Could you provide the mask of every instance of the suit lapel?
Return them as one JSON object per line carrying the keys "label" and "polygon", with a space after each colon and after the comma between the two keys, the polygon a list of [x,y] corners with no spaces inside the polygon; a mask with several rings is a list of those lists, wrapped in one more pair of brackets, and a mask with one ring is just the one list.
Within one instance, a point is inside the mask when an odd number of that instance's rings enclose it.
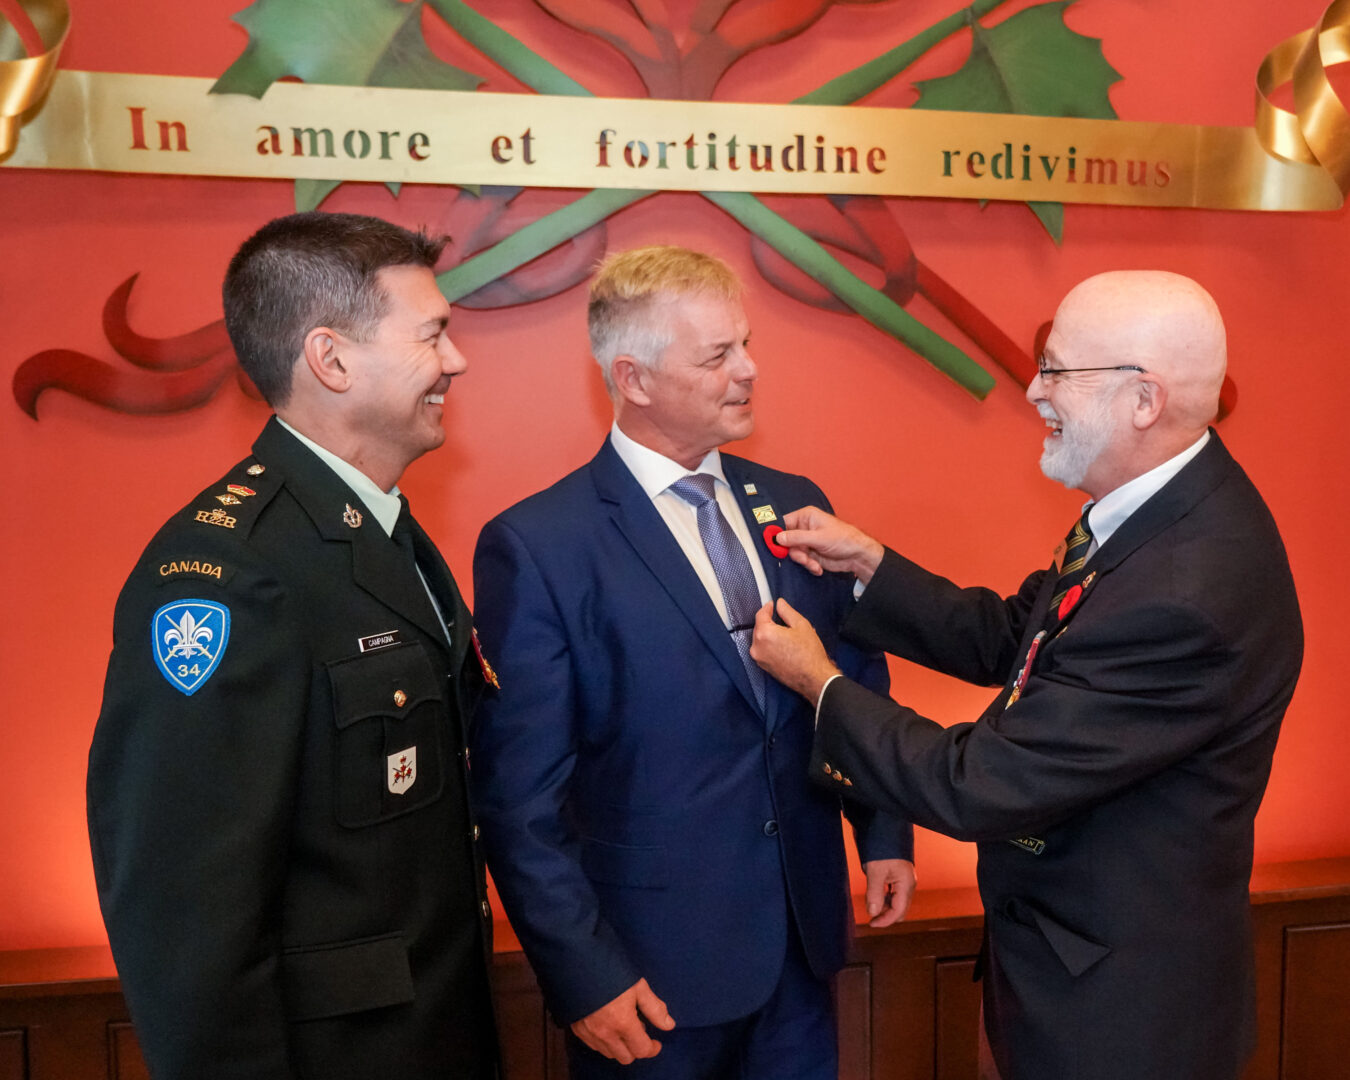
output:
{"label": "suit lapel", "polygon": [[[272,419],[254,444],[254,454],[266,468],[276,468],[283,474],[284,484],[309,516],[323,540],[350,544],[354,583],[403,618],[414,623],[442,648],[449,651],[443,630],[420,578],[367,508],[335,472]],[[347,514],[349,506],[356,514]]]}
{"label": "suit lapel", "polygon": [[613,522],[649,571],[671,598],[754,711],[759,711],[746,671],[733,642],[698,576],[658,511],[607,439],[588,467],[598,495]]}

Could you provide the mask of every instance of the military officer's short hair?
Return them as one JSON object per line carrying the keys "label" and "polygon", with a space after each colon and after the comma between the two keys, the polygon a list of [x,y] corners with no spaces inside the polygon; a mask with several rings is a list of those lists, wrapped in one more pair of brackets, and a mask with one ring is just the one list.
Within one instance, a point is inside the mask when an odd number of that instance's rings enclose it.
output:
{"label": "military officer's short hair", "polygon": [[384,266],[434,266],[448,238],[417,233],[377,218],[353,214],[310,212],[279,217],[261,228],[243,244],[230,262],[223,286],[225,325],[240,365],[271,407],[284,406],[291,392],[293,371],[309,330],[326,325],[357,340],[366,340],[386,313],[387,298],[375,277]]}

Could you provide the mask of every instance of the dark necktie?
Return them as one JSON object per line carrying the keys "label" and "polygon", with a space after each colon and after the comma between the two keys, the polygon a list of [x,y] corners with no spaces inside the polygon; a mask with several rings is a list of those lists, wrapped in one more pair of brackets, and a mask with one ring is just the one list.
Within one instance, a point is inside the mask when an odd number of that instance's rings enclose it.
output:
{"label": "dark necktie", "polygon": [[1057,613],[1060,603],[1070,588],[1082,581],[1085,567],[1093,537],[1088,524],[1088,512],[1086,510],[1066,536],[1064,555],[1049,608],[1052,613]]}
{"label": "dark necktie", "polygon": [[418,580],[435,600],[448,639],[453,640],[453,630],[458,601],[458,594],[448,573],[444,572],[442,560],[425,534],[412,517],[407,497],[400,493],[401,510],[391,534],[392,539],[418,574]]}
{"label": "dark necktie", "polygon": [[731,635],[745,667],[759,708],[765,708],[765,675],[750,656],[755,615],[760,606],[760,595],[747,554],[720,508],[714,494],[715,478],[708,474],[693,474],[677,481],[668,488],[695,508],[699,533],[717,579],[727,611]]}

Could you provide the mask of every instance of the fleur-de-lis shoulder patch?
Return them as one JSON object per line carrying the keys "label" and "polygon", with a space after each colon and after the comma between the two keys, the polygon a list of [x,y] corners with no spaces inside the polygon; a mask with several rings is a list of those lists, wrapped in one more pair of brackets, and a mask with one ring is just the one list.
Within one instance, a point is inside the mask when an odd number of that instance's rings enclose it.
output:
{"label": "fleur-de-lis shoulder patch", "polygon": [[227,646],[230,630],[230,611],[223,604],[200,599],[185,599],[162,606],[152,618],[152,647],[156,665],[169,683],[183,694],[190,696],[202,687],[217,668]]}

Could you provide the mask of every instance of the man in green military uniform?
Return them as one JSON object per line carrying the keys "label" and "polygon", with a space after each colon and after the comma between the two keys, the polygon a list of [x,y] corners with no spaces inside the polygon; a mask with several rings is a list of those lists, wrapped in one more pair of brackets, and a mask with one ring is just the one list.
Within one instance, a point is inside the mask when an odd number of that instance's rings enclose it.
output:
{"label": "man in green military uniform", "polygon": [[313,212],[277,219],[246,241],[231,263],[224,285],[226,324],[241,364],[275,412],[246,458],[167,521],[148,546],[119,597],[104,699],[89,758],[88,811],[97,885],[115,959],[146,1060],[155,1079],[399,1077],[405,1080],[494,1076],[496,1049],[486,971],[491,927],[467,790],[464,726],[486,670],[471,646],[471,620],[445,564],[409,513],[396,485],[407,464],[443,442],[442,397],[466,363],[446,334],[450,310],[431,272],[443,244],[373,218]]}

